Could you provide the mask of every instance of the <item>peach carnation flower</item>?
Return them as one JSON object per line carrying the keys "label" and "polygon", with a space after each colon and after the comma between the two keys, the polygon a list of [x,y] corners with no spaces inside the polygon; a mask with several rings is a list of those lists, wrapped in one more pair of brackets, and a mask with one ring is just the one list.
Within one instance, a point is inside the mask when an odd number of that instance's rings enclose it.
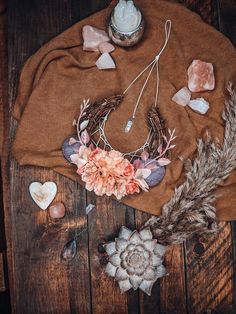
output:
{"label": "peach carnation flower", "polygon": [[91,150],[89,155],[85,154],[85,159],[86,161],[80,169],[78,173],[81,175],[81,179],[85,182],[87,191],[94,191],[98,195],[109,195],[107,196],[115,195],[117,199],[120,199],[126,195],[130,193],[135,193],[135,191],[138,191],[137,187],[132,185],[133,189],[131,187],[127,189],[127,185],[134,176],[134,168],[132,164],[126,159],[123,156],[120,152],[114,150],[108,151],[103,150],[97,147],[94,151]]}
{"label": "peach carnation flower", "polygon": [[124,175],[130,177],[132,176],[133,178],[135,171],[134,167],[133,165],[129,163],[125,168],[124,171]]}
{"label": "peach carnation flower", "polygon": [[134,181],[129,181],[131,182],[128,182],[126,186],[126,190],[127,194],[132,194],[141,192],[140,191],[140,189],[138,183]]}
{"label": "peach carnation flower", "polygon": [[129,194],[139,193],[140,191],[138,179],[143,179],[141,178],[136,178],[136,174],[134,166],[119,152],[114,150],[109,151],[103,150],[99,148],[93,149],[82,144],[77,154],[71,155],[72,162],[78,166],[77,173],[81,175],[81,179],[85,182],[85,186],[88,191],[93,191],[100,196],[105,195],[109,196],[114,195],[118,200]]}

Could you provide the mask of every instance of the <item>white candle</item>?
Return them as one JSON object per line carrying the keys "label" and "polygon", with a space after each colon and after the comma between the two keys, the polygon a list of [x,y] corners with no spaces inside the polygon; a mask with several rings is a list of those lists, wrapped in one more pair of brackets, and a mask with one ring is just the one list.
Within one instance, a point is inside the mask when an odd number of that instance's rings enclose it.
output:
{"label": "white candle", "polygon": [[114,14],[112,18],[112,22],[118,31],[126,33],[131,32],[132,32],[137,29],[141,22],[141,13],[135,6],[132,0],[127,1],[125,0],[119,0],[119,2],[116,6],[114,10]]}

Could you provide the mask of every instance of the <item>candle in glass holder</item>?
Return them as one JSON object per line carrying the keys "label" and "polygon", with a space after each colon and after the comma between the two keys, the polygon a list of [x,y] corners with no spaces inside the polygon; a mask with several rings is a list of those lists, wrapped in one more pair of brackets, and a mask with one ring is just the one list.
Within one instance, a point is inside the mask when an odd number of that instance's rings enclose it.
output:
{"label": "candle in glass holder", "polygon": [[112,41],[116,44],[120,46],[127,47],[132,46],[138,43],[143,35],[144,29],[144,20],[143,15],[139,8],[136,6],[132,0],[127,1],[125,0],[120,0],[116,6],[113,10],[110,16],[108,24],[108,33]]}

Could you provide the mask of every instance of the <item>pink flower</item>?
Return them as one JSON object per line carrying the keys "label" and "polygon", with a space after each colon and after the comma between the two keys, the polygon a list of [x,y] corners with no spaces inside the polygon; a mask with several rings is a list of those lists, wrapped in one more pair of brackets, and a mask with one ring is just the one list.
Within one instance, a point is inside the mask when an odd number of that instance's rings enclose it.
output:
{"label": "pink flower", "polygon": [[130,163],[128,159],[124,158],[120,152],[112,150],[111,151],[107,151],[97,148],[93,150],[83,145],[79,151],[74,161],[78,167],[77,172],[80,176],[81,174],[81,178],[85,183],[86,190],[93,191],[98,195],[109,195],[107,196],[115,195],[117,199],[120,199],[128,194],[138,193],[139,191],[138,181],[130,181],[135,175],[135,171],[134,166]]}
{"label": "pink flower", "polygon": [[88,161],[84,167],[81,176],[82,180],[86,183],[86,188],[90,191],[94,191],[98,195],[102,195],[107,194],[105,195],[111,196],[113,193],[115,182],[115,177],[112,171],[113,169],[112,165],[112,161],[109,157],[108,152],[100,149],[96,149],[89,157]]}
{"label": "pink flower", "polygon": [[133,163],[133,165],[135,169],[135,170],[144,168],[144,162],[140,159],[136,159]]}
{"label": "pink flower", "polygon": [[139,193],[140,191],[138,183],[134,181],[129,181],[126,185],[126,190],[127,194],[130,194]]}
{"label": "pink flower", "polygon": [[127,181],[126,179],[122,178],[118,179],[116,179],[116,182],[114,188],[113,193],[118,200],[119,200],[125,196],[127,195],[126,187]]}
{"label": "pink flower", "polygon": [[70,156],[72,163],[76,164],[78,168],[77,173],[80,174],[83,170],[84,165],[87,163],[89,156],[91,153],[91,149],[85,146],[86,145],[81,145],[79,149],[78,153],[74,154]]}
{"label": "pink flower", "polygon": [[119,163],[123,161],[124,159],[123,155],[121,155],[123,154],[119,152],[114,150],[112,150],[108,152],[109,157],[114,161],[114,163],[118,164]]}
{"label": "pink flower", "polygon": [[99,148],[94,149],[92,152],[91,152],[89,156],[89,160],[93,160],[94,156],[99,152]]}
{"label": "pink flower", "polygon": [[134,176],[134,166],[133,165],[129,163],[125,168],[124,171],[124,175],[128,177],[133,176]]}

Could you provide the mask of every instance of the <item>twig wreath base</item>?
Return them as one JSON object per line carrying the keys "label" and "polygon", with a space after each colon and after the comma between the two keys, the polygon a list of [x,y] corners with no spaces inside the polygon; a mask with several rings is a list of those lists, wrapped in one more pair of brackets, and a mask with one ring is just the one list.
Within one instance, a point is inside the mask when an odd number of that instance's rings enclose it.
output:
{"label": "twig wreath base", "polygon": [[[142,191],[148,192],[149,188],[158,184],[163,178],[165,174],[165,166],[169,164],[168,152],[176,146],[172,142],[175,138],[175,130],[166,130],[163,119],[158,111],[157,107],[152,107],[148,113],[147,121],[149,129],[149,133],[144,144],[133,151],[127,152],[119,152],[114,149],[107,139],[105,129],[107,120],[111,112],[116,109],[123,100],[123,96],[118,95],[104,99],[100,102],[90,103],[88,99],[83,101],[78,119],[74,121],[77,131],[77,136],[66,140],[62,147],[64,155],[69,161],[77,166],[77,172],[85,183],[86,190],[94,191],[96,195],[114,196],[119,200],[127,195],[139,193]],[[99,136],[95,142],[95,134]]]}
{"label": "twig wreath base", "polygon": [[118,238],[113,242],[107,243],[104,247],[108,255],[109,261],[105,269],[106,273],[117,281],[122,292],[127,291],[132,288],[135,290],[139,288],[150,296],[152,287],[155,281],[166,274],[166,270],[162,264],[164,254],[168,246],[181,243],[194,235],[200,235],[218,232],[218,225],[216,219],[216,209],[214,205],[216,197],[213,193],[219,184],[230,176],[232,172],[236,167],[236,94],[230,82],[228,89],[230,97],[225,103],[225,107],[222,116],[225,126],[224,139],[221,145],[218,140],[214,141],[208,133],[206,141],[202,139],[198,140],[197,155],[193,161],[189,160],[185,161],[186,181],[174,190],[174,194],[168,203],[163,206],[161,217],[153,216],[142,226],[140,231],[131,231],[125,227],[121,228]]}

